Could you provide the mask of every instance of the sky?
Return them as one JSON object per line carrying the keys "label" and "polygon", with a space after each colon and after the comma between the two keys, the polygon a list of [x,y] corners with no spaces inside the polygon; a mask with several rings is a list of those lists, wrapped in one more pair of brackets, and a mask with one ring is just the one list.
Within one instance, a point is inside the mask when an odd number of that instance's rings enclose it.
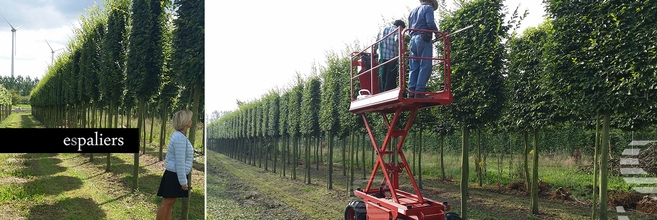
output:
{"label": "sky", "polygon": [[[406,18],[409,11],[420,3],[416,0],[357,0],[308,1],[298,0],[269,1],[261,0],[244,1],[210,0],[206,2],[206,108],[209,113],[213,111],[231,111],[237,109],[236,100],[247,101],[255,100],[272,90],[287,89],[293,82],[295,74],[300,73],[304,78],[309,75],[313,64],[323,65],[328,51],[343,53],[347,45],[352,45],[357,41],[361,45],[372,43],[380,28],[392,20]],[[44,76],[51,61],[51,51],[45,41],[47,39],[54,50],[64,48],[73,36],[73,30],[79,26],[78,21],[80,16],[95,3],[102,4],[102,0],[23,0],[19,1],[7,0],[0,0],[0,14],[18,28],[15,61],[15,75],[40,79]],[[11,28],[3,18],[0,22],[0,76],[11,76]],[[535,26],[542,22],[544,13],[540,1],[506,0],[509,12],[519,5],[521,10],[529,10],[529,16],[524,20],[520,31],[528,27]],[[55,57],[63,53],[63,49],[55,52]]]}
{"label": "sky", "polygon": [[[206,15],[206,114],[216,111],[233,111],[237,109],[237,100],[248,101],[257,100],[272,90],[288,89],[293,83],[295,75],[299,73],[304,78],[312,73],[312,64],[324,65],[326,54],[330,50],[341,54],[347,46],[357,42],[361,45],[373,43],[380,28],[396,19],[407,18],[408,13],[420,4],[418,0],[348,0],[314,1],[295,0],[275,1],[254,0],[252,1],[206,1]],[[528,27],[535,27],[544,21],[544,8],[539,1],[507,0],[506,4],[509,16],[518,5],[520,11],[528,10],[529,14],[522,23],[519,33]],[[446,0],[451,7],[452,0]]]}
{"label": "sky", "polygon": [[[76,0],[0,0],[0,15],[4,16],[14,27],[19,27],[16,33],[16,53],[14,59],[14,75],[42,79],[51,63],[51,50],[45,42],[46,39],[54,50],[63,49],[73,36],[73,29],[78,26],[78,18],[86,9],[91,8],[94,3],[102,4],[101,0],[94,1]],[[0,76],[11,76],[11,71],[12,34],[10,25],[4,19],[0,18]],[[55,53],[55,57],[64,51],[60,50]]]}

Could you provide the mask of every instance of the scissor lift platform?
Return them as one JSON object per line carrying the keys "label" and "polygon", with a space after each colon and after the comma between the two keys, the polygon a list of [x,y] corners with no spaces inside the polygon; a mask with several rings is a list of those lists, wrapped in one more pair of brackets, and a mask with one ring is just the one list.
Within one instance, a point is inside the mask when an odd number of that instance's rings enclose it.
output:
{"label": "scissor lift platform", "polygon": [[[365,189],[357,189],[354,193],[364,201],[355,201],[349,204],[345,211],[345,219],[437,219],[444,220],[450,207],[446,202],[437,202],[423,197],[417,185],[403,153],[402,147],[418,109],[433,106],[450,104],[453,100],[450,84],[450,78],[451,72],[449,59],[450,55],[449,40],[449,33],[434,31],[409,29],[405,30],[399,28],[374,44],[362,51],[352,53],[351,72],[351,102],[349,111],[361,115],[377,156],[377,160]],[[442,40],[443,48],[441,58],[428,58],[405,56],[404,41],[399,41],[399,52],[398,56],[386,62],[398,61],[398,88],[379,93],[378,70],[386,63],[380,64],[374,59],[376,52],[373,46],[396,33],[402,36],[408,31],[419,31],[432,32],[439,36],[438,40]],[[433,66],[442,66],[443,90],[436,92],[411,92],[406,89],[406,63],[407,59],[428,59],[438,62]],[[377,143],[367,117],[370,113],[381,114],[387,129],[386,136],[382,143]],[[415,194],[410,193],[399,190],[399,173],[406,173],[413,187]],[[373,187],[373,183],[378,172],[383,173],[384,178],[379,187]],[[406,98],[405,94],[424,94],[430,98]],[[401,130],[397,125],[402,118],[406,120]],[[409,117],[402,117],[403,112],[411,112]]]}

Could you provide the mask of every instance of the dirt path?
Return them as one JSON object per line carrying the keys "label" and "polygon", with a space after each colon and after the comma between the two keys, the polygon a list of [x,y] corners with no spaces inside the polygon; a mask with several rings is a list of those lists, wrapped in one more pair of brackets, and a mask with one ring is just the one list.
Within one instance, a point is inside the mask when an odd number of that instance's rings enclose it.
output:
{"label": "dirt path", "polygon": [[[155,195],[164,167],[164,161],[160,162],[157,157],[151,154],[140,154],[140,162],[139,191],[132,191],[133,154],[111,154],[111,172],[105,172],[107,154],[95,154],[92,161],[89,154],[0,154],[0,219],[153,219],[162,199]],[[194,164],[193,183],[194,188],[192,192],[189,219],[204,219],[204,200],[205,188],[203,159],[201,158]],[[21,125],[38,124],[29,114],[11,114],[16,118],[6,124]],[[180,215],[180,201],[173,207],[173,218],[177,219]]]}

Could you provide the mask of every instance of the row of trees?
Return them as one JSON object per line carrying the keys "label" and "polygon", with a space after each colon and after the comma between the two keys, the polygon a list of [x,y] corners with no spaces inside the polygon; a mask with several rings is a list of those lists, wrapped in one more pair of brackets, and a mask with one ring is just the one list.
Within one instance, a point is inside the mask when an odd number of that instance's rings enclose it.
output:
{"label": "row of trees", "polygon": [[33,79],[29,76],[25,77],[21,76],[11,77],[13,76],[0,76],[0,84],[4,85],[5,89],[16,91],[18,95],[23,96],[29,96],[33,88],[38,84],[39,80],[40,79],[36,78]]}
{"label": "row of trees", "polygon": [[[586,129],[596,128],[594,192],[599,192],[600,207],[593,205],[593,218],[607,219],[607,173],[608,147],[609,135],[610,127],[632,130],[639,130],[655,123],[657,103],[656,47],[657,41],[650,23],[656,19],[657,6],[643,2],[628,3],[621,1],[591,2],[569,1],[546,1],[548,20],[540,26],[528,29],[520,36],[511,30],[519,26],[522,15],[515,11],[511,21],[504,21],[505,15],[503,3],[499,1],[462,1],[456,11],[443,11],[439,24],[441,30],[451,31],[474,25],[473,29],[454,35],[451,40],[452,89],[455,101],[450,105],[421,110],[415,122],[414,129],[430,129],[443,137],[458,128],[462,136],[461,215],[467,220],[469,139],[471,130],[476,134],[475,160],[478,184],[482,185],[481,130],[486,129],[502,132],[519,132],[523,138],[525,181],[531,193],[531,211],[538,214],[538,164],[541,129],[567,122],[584,122]],[[313,138],[326,135],[329,153],[327,187],[331,189],[333,136],[346,141],[348,136],[362,131],[362,127],[348,111],[349,59],[346,55],[328,57],[326,66],[321,68],[319,76],[314,75],[305,80],[300,79],[287,91],[270,92],[261,99],[240,106],[239,110],[227,114],[208,126],[209,137],[216,140],[222,152],[243,158],[267,159],[270,151],[292,152],[294,162],[297,157],[299,137]],[[530,175],[528,132],[533,134],[533,165]],[[284,147],[255,144],[254,139],[266,143],[278,144],[277,138],[283,138]],[[293,141],[292,151],[288,149],[286,138]],[[598,118],[602,118],[602,130],[598,132]],[[309,152],[307,147],[305,162],[309,164]],[[321,100],[319,107],[313,106],[314,100]],[[321,84],[318,92],[316,80]],[[382,131],[384,126],[374,126]],[[294,168],[292,178],[297,178]]]}
{"label": "row of trees", "polygon": [[[154,119],[158,114],[162,125],[161,132],[165,132],[168,117],[178,110],[191,108],[195,115],[192,128],[196,128],[199,120],[203,120],[204,76],[204,2],[200,0],[113,0],[105,2],[102,8],[96,5],[80,18],[80,27],[74,31],[74,36],[64,51],[31,93],[32,115],[48,127],[130,127],[133,114],[137,116],[137,127],[144,133],[147,114]],[[134,155],[134,190],[138,185],[139,153]],[[161,133],[160,138],[159,156],[161,161],[165,135]],[[196,129],[190,129],[189,138],[194,144]],[[146,135],[141,135],[144,137],[142,153],[146,152]],[[188,206],[186,199],[183,214]],[[110,167],[108,155],[108,171]]]}

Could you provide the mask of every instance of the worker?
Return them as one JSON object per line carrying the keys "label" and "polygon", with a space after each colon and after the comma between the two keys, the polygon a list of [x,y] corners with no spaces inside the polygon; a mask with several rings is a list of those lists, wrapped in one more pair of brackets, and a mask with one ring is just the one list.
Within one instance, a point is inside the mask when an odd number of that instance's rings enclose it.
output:
{"label": "worker", "polygon": [[[437,8],[438,4],[436,0],[420,0],[421,5],[414,9],[412,11],[409,16],[409,29],[417,29],[437,31],[437,27],[434,20],[434,12]],[[411,92],[425,92],[425,88],[432,71],[432,60],[424,59],[410,59],[409,63],[410,67],[410,73],[408,85],[408,90]],[[412,31],[410,33],[411,38],[410,45],[410,57],[416,57],[430,58],[433,56],[432,51],[432,32]],[[423,94],[413,94],[409,93],[407,97],[410,98],[430,98]]]}
{"label": "worker", "polygon": [[[379,32],[377,36],[377,42],[383,39],[378,45],[380,49],[379,63],[384,63],[399,55],[399,35],[400,34],[396,33],[384,39],[383,38],[392,32],[396,31],[400,26],[402,30],[406,27],[405,21],[400,20],[396,20],[392,26],[386,27]],[[381,93],[382,92],[396,88],[396,84],[398,72],[398,59],[396,59],[384,65],[379,69],[380,79],[379,89]]]}

